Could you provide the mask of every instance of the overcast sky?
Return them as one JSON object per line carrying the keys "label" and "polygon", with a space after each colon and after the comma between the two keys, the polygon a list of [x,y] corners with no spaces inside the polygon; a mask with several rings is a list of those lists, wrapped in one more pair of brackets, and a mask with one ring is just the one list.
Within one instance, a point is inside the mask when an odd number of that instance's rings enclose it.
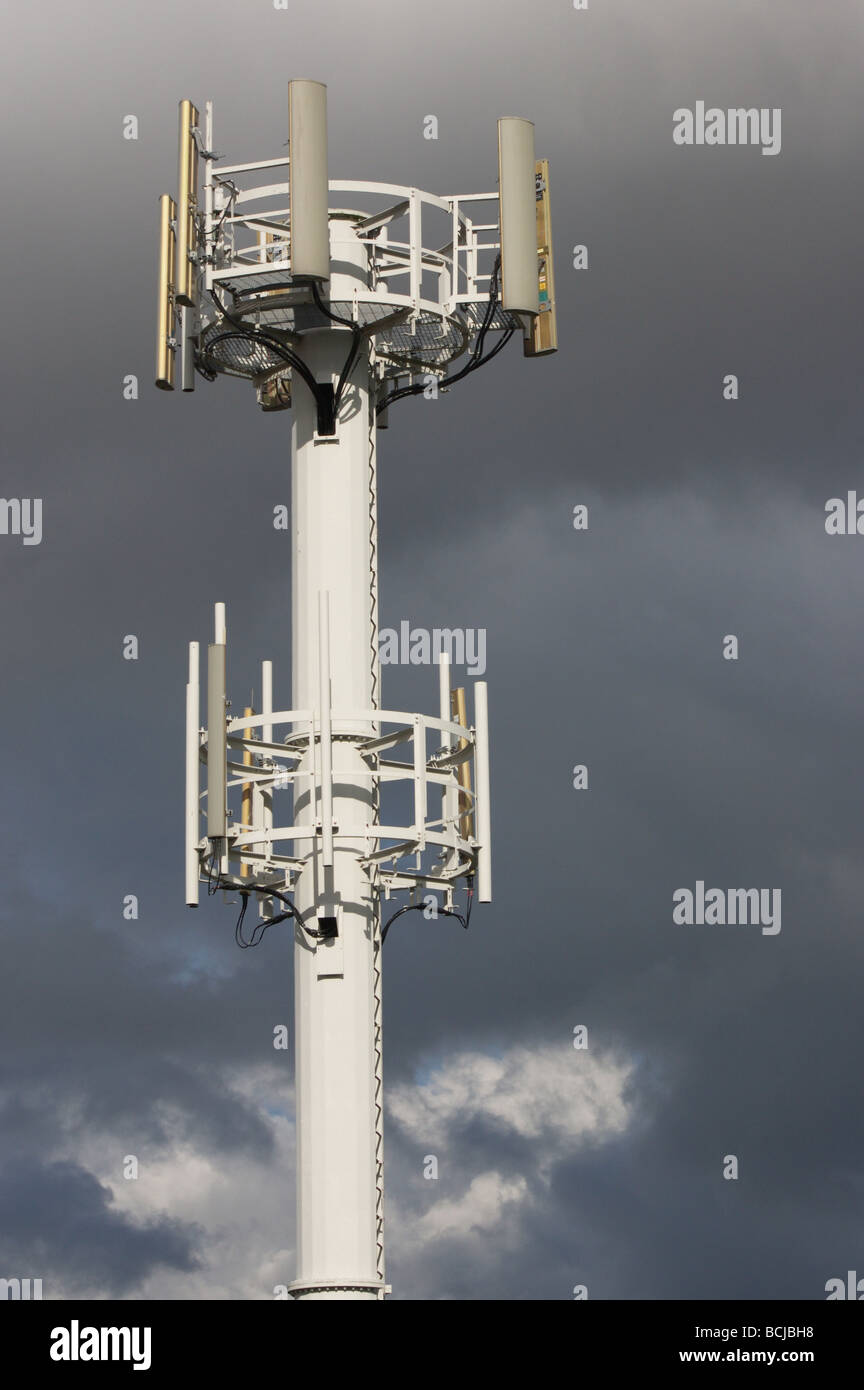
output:
{"label": "overcast sky", "polygon": [[[826,1281],[862,1264],[861,743],[864,538],[825,534],[825,502],[864,485],[861,461],[862,8],[853,0],[594,0],[581,12],[568,0],[448,0],[395,12],[383,3],[155,0],[70,7],[54,1],[11,14],[3,59],[3,497],[43,499],[42,544],[1,534],[4,951],[0,982],[0,1277],[43,1277],[45,1297],[266,1298],[294,1276],[293,1055],[272,1049],[273,1027],[293,1024],[292,935],[276,927],[255,953],[235,949],[232,910],[213,899],[193,915],[182,907],[182,743],[186,641],[208,638],[213,601],[228,602],[235,704],[271,656],[282,708],[290,702],[290,533],[272,529],[272,507],[289,499],[290,416],[258,412],[251,386],[227,380],[170,397],[151,388],[158,195],[174,187],[177,100],[215,101],[217,150],[237,160],[278,155],[287,136],[287,79],[308,76],[328,83],[330,176],[407,183],[444,195],[494,187],[496,117],[526,115],[550,164],[560,343],[556,358],[524,360],[517,344],[440,400],[400,402],[379,445],[381,624],[486,628],[493,742],[495,903],[475,911],[470,931],[408,915],[387,938],[384,981],[388,1279],[401,1299],[569,1299],[580,1284],[592,1299],[823,1298]],[[782,109],[781,152],[674,144],[673,111],[696,105]],[[782,929],[673,923],[673,893],[705,887],[782,889]],[[386,666],[383,697],[390,708],[435,710],[436,672]],[[123,400],[125,374],[140,377],[139,400]],[[573,790],[573,765],[588,765],[588,790]],[[139,660],[122,659],[126,634],[140,638]],[[123,920],[126,894],[139,896],[139,920]],[[439,117],[439,140],[423,140],[425,115]],[[572,269],[573,246],[588,246],[588,269]],[[139,117],[138,141],[122,138],[127,114]],[[739,400],[723,400],[726,375],[738,376]],[[571,526],[578,503],[589,506],[587,531]],[[138,1156],[138,1180],[123,1179],[124,1156]]]}

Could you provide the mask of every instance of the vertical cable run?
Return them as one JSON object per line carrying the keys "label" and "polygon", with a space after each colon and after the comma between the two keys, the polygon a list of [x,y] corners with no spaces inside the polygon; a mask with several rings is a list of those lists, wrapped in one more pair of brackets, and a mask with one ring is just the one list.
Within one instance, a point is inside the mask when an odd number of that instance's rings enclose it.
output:
{"label": "vertical cable run", "polygon": [[[383,1115],[382,982],[382,951],[380,897],[378,889],[378,867],[372,871],[374,948],[373,953],[373,1023],[376,1199],[376,1272],[383,1285],[385,1271],[384,1252]],[[374,394],[369,392],[369,519],[371,708],[379,709],[379,659],[377,638],[378,620],[377,511],[377,479],[375,434],[376,424]],[[380,784],[378,778],[373,776],[373,819],[378,823],[380,807]]]}

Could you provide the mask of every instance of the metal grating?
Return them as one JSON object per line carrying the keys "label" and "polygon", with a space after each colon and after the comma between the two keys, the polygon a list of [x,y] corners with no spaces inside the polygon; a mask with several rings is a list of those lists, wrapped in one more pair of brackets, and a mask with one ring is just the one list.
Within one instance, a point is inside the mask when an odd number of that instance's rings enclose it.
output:
{"label": "metal grating", "polygon": [[231,331],[231,326],[224,321],[202,334],[202,347],[206,365],[216,370],[249,378],[257,377],[280,366],[288,368],[283,358],[266,345],[252,340],[234,338],[214,344],[212,340],[224,331]]}
{"label": "metal grating", "polygon": [[[378,332],[373,329],[375,323],[392,317],[395,307],[392,302],[374,303],[362,301],[356,305],[360,321],[371,333],[377,353],[384,361],[386,375],[404,375],[405,370],[442,369],[466,350],[481,326],[487,307],[486,301],[461,305],[454,316],[439,315],[423,310],[417,316],[384,325]],[[281,365],[284,360],[264,343],[234,339],[214,343],[213,339],[233,327],[226,319],[207,326],[202,335],[202,345],[208,364],[217,370],[246,377],[256,377]],[[286,286],[276,287],[266,273],[255,277],[255,309],[239,300],[233,305],[233,313],[251,327],[263,328],[277,336],[281,333],[292,334],[295,329],[295,304],[286,300]],[[499,331],[518,326],[518,319],[498,306],[492,318],[490,331]],[[336,314],[349,319],[354,309],[351,302],[333,301],[330,308]],[[267,308],[266,299],[257,297],[268,290],[281,301]]]}

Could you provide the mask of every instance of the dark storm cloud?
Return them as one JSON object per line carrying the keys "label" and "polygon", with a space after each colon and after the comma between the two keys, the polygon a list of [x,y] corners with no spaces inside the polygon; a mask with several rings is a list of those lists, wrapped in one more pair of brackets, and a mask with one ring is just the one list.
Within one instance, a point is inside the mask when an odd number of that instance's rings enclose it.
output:
{"label": "dark storm cloud", "polygon": [[[127,1293],[159,1259],[184,1269],[196,1237],[169,1224],[136,1234],[92,1176],[61,1163],[91,1125],[122,1151],[167,1143],[164,1103],[199,1153],[269,1156],[270,1132],[231,1069],[269,1066],[276,1101],[287,1099],[290,1059],[272,1049],[272,1027],[293,1021],[288,936],[241,957],[230,942],[234,910],[213,899],[192,915],[182,909],[182,730],[186,639],[207,637],[212,601],[227,599],[235,704],[269,656],[288,704],[290,540],[269,519],[290,492],[287,418],[259,415],[249,387],[229,381],[168,398],[150,389],[157,194],[174,185],[176,100],[215,98],[218,149],[235,158],[277,154],[286,135],[286,78],[306,74],[329,83],[331,172],[462,192],[495,186],[494,118],[529,115],[551,164],[562,351],[547,361],[523,361],[516,347],[438,401],[403,401],[380,445],[381,623],[487,627],[494,758],[496,898],[465,934],[452,925],[402,921],[388,939],[385,1001],[388,1087],[447,1049],[562,1041],[583,1021],[596,1041],[638,1058],[638,1126],[597,1152],[558,1155],[545,1188],[525,1144],[468,1115],[447,1141],[461,1171],[527,1174],[534,1196],[483,1239],[399,1252],[391,1272],[401,1297],[566,1297],[576,1281],[601,1297],[818,1297],[826,1279],[859,1260],[861,1125],[851,1098],[860,1070],[860,808],[861,572],[856,539],[824,536],[824,501],[860,483],[861,20],[851,2],[820,12],[805,0],[521,5],[447,3],[361,26],[356,4],[251,6],[197,5],[88,6],[109,58],[98,63],[76,11],[19,9],[11,23],[6,98],[21,110],[38,71],[42,100],[24,135],[7,143],[3,495],[44,498],[43,544],[0,538],[3,581],[4,873],[4,1132],[9,1150],[42,1154],[29,1180],[80,1230],[56,1269]],[[672,891],[702,878],[720,886],[783,886],[780,936],[672,925]],[[672,111],[702,98],[721,106],[783,107],[783,153],[673,147]],[[384,668],[387,705],[434,709],[435,673]],[[393,1192],[408,1203],[414,1153],[391,1125],[387,1142]],[[47,1234],[36,1198],[24,1199],[14,1229],[21,1261]],[[569,514],[578,501],[591,506],[589,532],[573,533]],[[741,660],[721,661],[724,633],[741,634]],[[575,762],[589,764],[590,792],[570,789]],[[140,661],[120,659],[124,634],[140,636]],[[125,113],[140,115],[140,141],[121,140]],[[721,400],[725,373],[740,375],[740,401]],[[723,1182],[721,1159],[740,1155],[742,1179]],[[141,399],[122,401],[124,373],[139,374]],[[589,271],[570,270],[571,247],[589,246]],[[439,142],[420,138],[426,113],[439,114]],[[122,920],[127,893],[140,895],[140,920]],[[125,1226],[133,1239],[128,1267],[115,1248]]]}
{"label": "dark storm cloud", "polygon": [[[594,1042],[645,1059],[635,1086],[648,1127],[578,1166],[585,1202],[562,1175],[547,1201],[519,1218],[534,1294],[501,1272],[499,1297],[562,1297],[567,1265],[543,1272],[550,1209],[571,1234],[572,1285],[587,1266],[608,1297],[818,1297],[832,1271],[855,1257],[850,1214],[857,1206],[863,1129],[849,1090],[864,1040],[857,1000],[863,955],[856,923],[858,881],[843,867],[856,853],[850,831],[861,765],[850,753],[861,681],[858,559],[825,536],[820,512],[793,505],[745,517],[681,497],[651,506],[591,504],[591,531],[567,537],[568,508],[528,510],[501,540],[531,557],[531,572],[502,577],[488,637],[494,746],[508,748],[525,719],[542,721],[532,760],[495,770],[497,795],[495,908],[479,909],[469,937],[439,929],[388,938],[390,973],[406,962],[405,987],[387,991],[388,1027],[409,1032],[422,1055],[484,1035],[504,1047],[531,1034],[566,1047],[574,1023],[586,1023]],[[784,926],[775,939],[754,928],[675,926],[671,893],[699,879],[720,886],[780,886]],[[514,1170],[509,1141],[471,1129],[470,1157],[457,1130],[448,1131],[445,1150],[458,1171]],[[585,1211],[606,1165],[623,1212],[608,1227]],[[723,1222],[722,1256],[666,1259],[664,1251],[708,1239],[714,1221]],[[431,624],[438,608],[419,590],[402,592],[400,611]],[[697,1224],[678,1215],[677,1193],[688,1190],[705,1203]],[[742,637],[738,664],[721,660],[722,635],[734,630]],[[570,768],[579,761],[589,764],[590,791],[571,791]],[[721,1178],[723,1156],[737,1154],[743,1174],[737,1184]],[[549,873],[526,886],[517,864],[549,864]],[[426,672],[417,672],[398,702],[419,701]],[[445,611],[460,611],[455,581],[442,597]],[[581,1259],[586,1223],[603,1233]],[[658,1248],[658,1208],[674,1226]],[[441,1014],[418,1015],[418,998],[435,1000]],[[422,1261],[402,1274],[428,1287]],[[634,1208],[626,1194],[644,1188],[643,1168],[651,1186]],[[623,1151],[629,1155],[627,1186],[618,1192]],[[482,564],[494,542],[486,535],[474,556]],[[531,627],[531,610],[547,614],[545,629]],[[606,1275],[603,1240],[617,1252]],[[465,620],[484,621],[472,605]],[[802,1257],[789,1262],[796,1238]]]}
{"label": "dark storm cloud", "polygon": [[0,1257],[5,1271],[30,1271],[14,1276],[43,1279],[43,1297],[56,1296],[56,1280],[82,1294],[95,1290],[97,1296],[119,1297],[130,1294],[149,1274],[164,1268],[190,1272],[197,1266],[196,1245],[201,1232],[168,1217],[140,1225],[111,1208],[112,1192],[79,1166],[70,1162],[43,1163],[33,1155],[3,1164],[0,1168]]}
{"label": "dark storm cloud", "polygon": [[[0,1105],[7,1137],[49,1144],[52,1131],[63,1131],[67,1105],[72,1105],[72,1131],[78,1126],[114,1137],[132,1153],[153,1152],[179,1134],[206,1151],[247,1153],[250,1158],[265,1159],[272,1150],[271,1133],[258,1113],[231,1081],[228,1071],[250,1065],[272,1068],[274,1088],[287,1083],[285,1053],[273,1049],[273,1027],[290,1023],[289,998],[277,979],[262,987],[266,961],[247,962],[234,975],[238,954],[228,931],[221,932],[223,949],[196,963],[192,955],[182,970],[169,942],[150,955],[134,937],[147,931],[147,917],[112,930],[95,927],[72,912],[50,912],[19,893],[20,919],[31,924],[15,944],[14,957],[0,981],[0,1008],[3,1066],[0,1075]],[[269,964],[280,956],[287,972],[289,956],[287,937],[273,945]],[[236,909],[225,909],[223,928]]]}

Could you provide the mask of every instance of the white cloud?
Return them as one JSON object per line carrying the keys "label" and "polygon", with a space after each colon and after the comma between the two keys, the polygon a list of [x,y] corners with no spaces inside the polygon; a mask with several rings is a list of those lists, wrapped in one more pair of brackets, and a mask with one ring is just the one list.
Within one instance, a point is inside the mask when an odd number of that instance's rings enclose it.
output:
{"label": "white cloud", "polygon": [[455,1200],[437,1202],[414,1226],[414,1231],[423,1239],[431,1239],[454,1234],[463,1235],[468,1232],[489,1232],[499,1226],[507,1208],[524,1201],[528,1194],[528,1183],[524,1177],[508,1179],[495,1172],[486,1172],[475,1177],[462,1197]]}
{"label": "white cloud", "polygon": [[522,1138],[552,1140],[556,1148],[601,1140],[622,1132],[628,1124],[629,1106],[624,1094],[632,1068],[615,1057],[559,1044],[531,1047],[518,1044],[498,1058],[478,1051],[459,1053],[445,1060],[425,1085],[401,1085],[389,1091],[387,1113],[409,1137],[432,1146],[446,1137],[448,1128],[475,1118],[487,1120]]}
{"label": "white cloud", "polygon": [[[559,1045],[515,1045],[500,1056],[467,1050],[445,1058],[424,1084],[391,1087],[386,1114],[422,1156],[436,1155],[440,1166],[440,1181],[426,1180],[418,1164],[406,1204],[389,1203],[388,1243],[409,1283],[417,1290],[430,1284],[429,1259],[441,1239],[459,1240],[461,1267],[480,1270],[517,1255],[525,1240],[523,1220],[531,1209],[547,1199],[549,1178],[556,1162],[580,1149],[608,1141],[626,1131],[631,1119],[631,1105],[626,1092],[633,1066],[614,1055]],[[457,1164],[450,1160],[457,1135],[472,1120],[484,1120],[502,1133],[528,1141],[522,1171],[503,1173],[493,1166],[471,1171],[461,1150]],[[489,1164],[488,1143],[479,1162]]]}
{"label": "white cloud", "polygon": [[[273,1297],[273,1290],[295,1278],[295,1257],[292,1244],[295,1228],[293,1091],[287,1079],[283,1087],[275,1087],[272,1068],[248,1068],[222,1072],[225,1082],[253,1108],[272,1133],[273,1151],[261,1160],[247,1153],[211,1154],[178,1139],[139,1155],[139,1178],[127,1181],[122,1175],[122,1157],[128,1148],[108,1134],[88,1133],[74,1156],[112,1191],[113,1205],[137,1223],[167,1217],[199,1226],[203,1239],[197,1251],[202,1266],[193,1272],[158,1269],[134,1290],[135,1299],[267,1300]],[[288,1114],[274,1111],[275,1104],[286,1107]]]}
{"label": "white cloud", "polygon": [[[406,1175],[398,1145],[388,1158],[387,1247],[407,1260],[411,1283],[422,1289],[428,1276],[422,1260],[443,1238],[460,1239],[470,1260],[518,1250],[524,1237],[520,1221],[532,1204],[543,1199],[554,1162],[584,1145],[602,1143],[626,1130],[631,1115],[626,1093],[631,1066],[612,1056],[565,1045],[516,1045],[497,1057],[475,1050],[446,1055],[424,1084],[392,1086],[386,1099],[387,1119],[424,1153],[434,1152],[441,1158],[445,1182],[425,1182],[416,1167]],[[224,1077],[270,1128],[275,1150],[261,1161],[247,1153],[214,1156],[178,1137],[141,1155],[138,1180],[124,1181],[121,1161],[128,1148],[116,1135],[87,1131],[76,1148],[77,1159],[113,1191],[113,1204],[137,1223],[167,1216],[199,1226],[201,1268],[192,1272],[157,1270],[134,1292],[137,1299],[269,1299],[275,1287],[293,1279],[295,1142],[290,1085],[275,1088],[272,1069],[247,1067]],[[489,1166],[488,1149],[473,1167],[447,1165],[447,1154],[458,1129],[478,1116],[530,1143],[524,1172],[500,1172]],[[422,1192],[422,1208],[396,1200],[407,1176],[415,1197]],[[286,1110],[274,1111],[277,1099]]]}

